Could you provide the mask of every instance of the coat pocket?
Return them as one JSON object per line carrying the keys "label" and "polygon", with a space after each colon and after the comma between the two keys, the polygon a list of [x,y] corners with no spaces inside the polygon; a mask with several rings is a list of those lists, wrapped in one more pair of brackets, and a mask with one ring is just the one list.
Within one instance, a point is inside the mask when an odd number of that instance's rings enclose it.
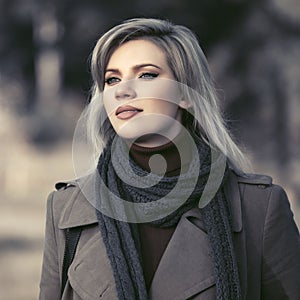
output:
{"label": "coat pocket", "polygon": [[80,296],[83,300],[104,299],[110,300],[117,299],[117,294],[112,271],[109,260],[106,253],[105,245],[104,245],[98,228],[96,228],[82,233],[82,238],[79,244],[73,261],[69,269],[68,276],[70,285],[74,292]]}

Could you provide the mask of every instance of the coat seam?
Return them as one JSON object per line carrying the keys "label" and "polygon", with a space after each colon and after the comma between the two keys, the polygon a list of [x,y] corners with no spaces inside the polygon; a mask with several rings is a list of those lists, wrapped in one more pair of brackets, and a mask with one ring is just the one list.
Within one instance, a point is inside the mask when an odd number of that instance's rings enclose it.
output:
{"label": "coat seam", "polygon": [[59,282],[60,285],[61,283],[61,279],[62,273],[61,275],[60,260],[60,256],[58,244],[58,232],[56,229],[55,223],[54,208],[54,197],[56,193],[56,191],[52,191],[49,197],[49,205],[51,221],[51,224],[53,232],[53,236],[55,244],[56,252],[55,250],[56,256],[56,260],[58,268]]}
{"label": "coat seam", "polygon": [[[57,232],[55,228],[54,219],[54,192],[55,194],[54,190],[50,195],[51,198],[49,198],[50,205],[49,209],[50,208],[51,219],[51,223],[54,235],[53,234],[54,238],[55,244],[57,251],[58,249],[57,244],[58,246],[57,239]],[[58,251],[57,253],[57,262],[58,260]]]}
{"label": "coat seam", "polygon": [[272,195],[273,191],[273,187],[272,187],[267,198],[267,204],[266,211],[264,219],[264,224],[262,238],[261,245],[262,243],[262,252],[261,269],[261,278],[263,281],[264,275],[264,263],[265,245],[265,237],[266,225],[268,217],[269,212],[271,195]]}

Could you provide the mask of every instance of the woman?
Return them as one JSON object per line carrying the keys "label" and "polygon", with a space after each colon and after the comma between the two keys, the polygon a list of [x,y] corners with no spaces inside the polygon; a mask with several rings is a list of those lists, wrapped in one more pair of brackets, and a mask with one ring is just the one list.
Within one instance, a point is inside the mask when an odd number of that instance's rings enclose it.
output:
{"label": "woman", "polygon": [[47,204],[47,218],[44,257],[39,299],[266,299],[300,299],[300,239],[286,195],[282,188],[273,184],[269,176],[247,175],[243,172],[248,162],[228,133],[222,120],[215,91],[206,60],[193,33],[185,27],[174,25],[167,21],[154,19],[131,19],[113,28],[100,38],[93,52],[91,67],[94,80],[93,97],[87,111],[87,127],[98,161],[96,172],[72,182],[57,184],[57,191],[50,195]]}

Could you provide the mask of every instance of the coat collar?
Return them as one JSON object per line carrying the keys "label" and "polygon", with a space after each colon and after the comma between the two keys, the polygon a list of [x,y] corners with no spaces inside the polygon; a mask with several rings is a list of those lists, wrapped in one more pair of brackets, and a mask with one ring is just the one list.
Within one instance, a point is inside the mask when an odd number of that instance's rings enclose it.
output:
{"label": "coat collar", "polygon": [[242,214],[241,203],[240,192],[238,182],[238,178],[236,174],[233,170],[229,170],[228,180],[227,180],[225,184],[224,189],[225,196],[228,201],[231,214],[232,222],[232,228],[234,232],[240,232],[242,229]]}
{"label": "coat collar", "polygon": [[[97,176],[95,172],[76,180],[65,183],[60,183],[56,185],[60,187],[64,185],[66,190],[70,187],[76,187],[72,190],[72,194],[67,204],[62,212],[58,227],[64,229],[73,227],[89,225],[98,222],[95,211],[96,203],[96,195],[93,193]],[[237,176],[233,171],[230,171],[228,180],[225,186],[225,195],[229,201],[230,209],[232,216],[232,224],[234,232],[240,232],[242,228],[242,219],[240,195]]]}
{"label": "coat collar", "polygon": [[62,212],[61,217],[57,226],[61,229],[90,225],[98,222],[96,214],[96,197],[93,192],[95,187],[96,173],[93,173],[86,176],[76,180],[65,183],[65,190],[71,187],[75,187],[75,189],[72,189],[72,194],[69,198],[68,202]]}

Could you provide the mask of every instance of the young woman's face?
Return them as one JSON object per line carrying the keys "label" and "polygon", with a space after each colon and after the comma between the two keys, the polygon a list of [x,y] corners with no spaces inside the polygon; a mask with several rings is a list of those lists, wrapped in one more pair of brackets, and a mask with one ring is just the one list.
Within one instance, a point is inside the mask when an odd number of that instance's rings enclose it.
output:
{"label": "young woman's face", "polygon": [[105,73],[105,82],[103,96],[104,106],[110,121],[117,134],[125,139],[131,140],[140,145],[152,147],[163,144],[172,139],[179,133],[181,126],[181,116],[180,101],[177,100],[179,94],[173,74],[167,63],[165,53],[155,44],[148,40],[133,40],[123,44],[114,51],[108,63]]}

